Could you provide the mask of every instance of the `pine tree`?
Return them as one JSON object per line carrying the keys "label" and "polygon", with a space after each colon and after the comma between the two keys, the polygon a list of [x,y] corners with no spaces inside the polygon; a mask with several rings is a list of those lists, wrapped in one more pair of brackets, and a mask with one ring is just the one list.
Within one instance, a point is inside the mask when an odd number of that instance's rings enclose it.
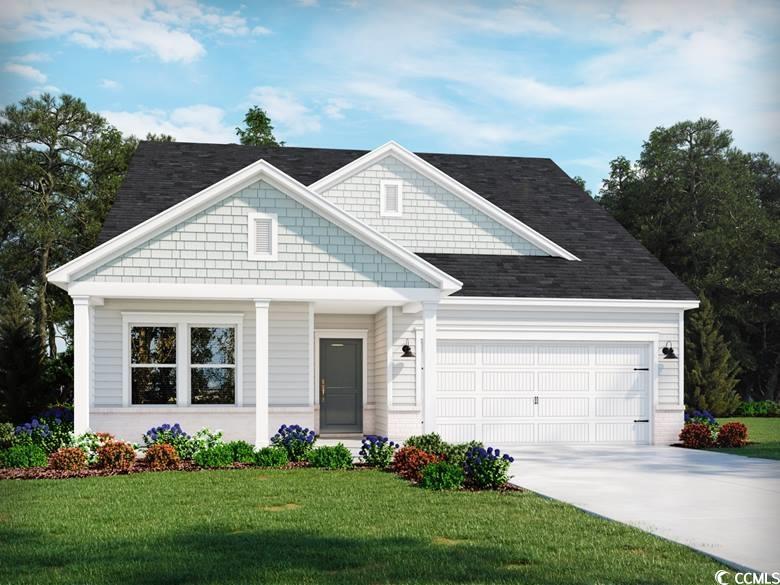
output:
{"label": "pine tree", "polygon": [[47,407],[50,398],[42,382],[43,360],[42,346],[34,324],[34,320],[29,306],[22,292],[15,283],[8,287],[8,294],[0,311],[0,408],[2,412],[0,418],[18,423],[23,422]]}
{"label": "pine tree", "polygon": [[712,304],[704,297],[698,310],[691,315],[686,332],[685,375],[686,403],[687,407],[700,410],[707,410],[715,416],[727,416],[733,413],[741,401],[735,389],[739,381],[737,375],[740,370],[719,330]]}

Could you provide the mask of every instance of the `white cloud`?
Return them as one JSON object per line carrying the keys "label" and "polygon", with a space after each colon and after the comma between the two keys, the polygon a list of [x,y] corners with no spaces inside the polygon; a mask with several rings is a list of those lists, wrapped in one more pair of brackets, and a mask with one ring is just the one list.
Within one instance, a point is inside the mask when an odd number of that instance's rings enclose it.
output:
{"label": "white cloud", "polygon": [[298,0],[298,4],[303,7],[315,7],[319,5],[319,0]]}
{"label": "white cloud", "polygon": [[46,82],[47,76],[39,70],[31,66],[15,63],[7,63],[3,69],[6,72],[21,76],[41,84]]}
{"label": "white cloud", "polygon": [[319,116],[298,100],[292,92],[279,88],[267,86],[260,86],[252,89],[249,97],[252,102],[261,106],[268,114],[274,125],[282,136],[296,136],[319,131],[321,127]]}
{"label": "white cloud", "polygon": [[145,137],[147,133],[168,134],[181,142],[224,143],[230,143],[237,142],[234,128],[224,123],[225,112],[220,108],[201,104],[177,108],[169,112],[164,110],[114,111],[106,111],[100,112],[104,117],[126,135],[134,135],[141,138]]}
{"label": "white cloud", "polygon": [[40,62],[44,62],[51,61],[51,58],[48,54],[39,52],[33,52],[11,58],[16,62],[23,63]]}
{"label": "white cloud", "polygon": [[329,119],[344,119],[344,111],[352,108],[353,104],[345,99],[339,98],[329,98],[326,102],[323,108],[323,112]]}
{"label": "white cloud", "polygon": [[118,82],[114,80],[108,79],[102,79],[100,82],[100,87],[104,89],[111,90],[116,90],[121,89],[122,85]]}
{"label": "white cloud", "polygon": [[252,28],[251,33],[253,35],[259,36],[263,36],[272,34],[272,30],[262,25],[258,25]]}
{"label": "white cloud", "polygon": [[206,52],[202,43],[194,38],[196,34],[212,34],[230,36],[244,36],[251,33],[258,34],[263,27],[250,28],[245,18],[238,13],[226,13],[220,9],[207,6],[195,0],[148,0],[129,2],[104,2],[97,0],[14,0],[5,3],[0,16],[0,38],[11,41],[62,37],[87,48],[110,50],[121,50],[152,54],[164,62],[191,62],[203,56]]}
{"label": "white cloud", "polygon": [[54,94],[58,94],[63,93],[59,87],[52,85],[43,85],[45,86],[36,87],[26,95],[33,97],[38,97],[45,93]]}

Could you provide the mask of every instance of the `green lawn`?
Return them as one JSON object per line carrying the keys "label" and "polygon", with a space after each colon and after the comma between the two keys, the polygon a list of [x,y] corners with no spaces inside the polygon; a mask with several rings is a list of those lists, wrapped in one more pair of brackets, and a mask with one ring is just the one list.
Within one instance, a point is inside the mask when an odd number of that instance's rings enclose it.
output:
{"label": "green lawn", "polygon": [[250,469],[190,473],[170,472],[69,480],[0,481],[0,583],[159,584],[272,583],[505,583],[560,584],[713,583],[713,573],[724,567],[702,555],[632,528],[583,513],[570,506],[528,493],[463,492],[437,493],[416,488],[390,474],[374,471],[332,472],[310,469],[268,471]]}
{"label": "green lawn", "polygon": [[748,439],[753,443],[742,448],[730,449],[714,449],[720,452],[729,453],[752,457],[780,460],[780,418],[772,417],[739,417],[735,418],[722,418],[717,420],[721,425],[730,422],[743,422],[748,428]]}

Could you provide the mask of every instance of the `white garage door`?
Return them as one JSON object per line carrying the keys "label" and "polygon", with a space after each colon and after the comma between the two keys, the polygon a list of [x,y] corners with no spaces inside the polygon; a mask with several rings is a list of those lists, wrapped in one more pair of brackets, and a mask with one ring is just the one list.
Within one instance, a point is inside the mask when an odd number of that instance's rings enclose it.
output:
{"label": "white garage door", "polygon": [[488,444],[556,443],[648,443],[650,439],[650,396],[651,392],[650,345],[641,343],[538,343],[495,341],[455,341],[439,340],[438,345],[437,430],[447,441],[466,441],[476,438]]}

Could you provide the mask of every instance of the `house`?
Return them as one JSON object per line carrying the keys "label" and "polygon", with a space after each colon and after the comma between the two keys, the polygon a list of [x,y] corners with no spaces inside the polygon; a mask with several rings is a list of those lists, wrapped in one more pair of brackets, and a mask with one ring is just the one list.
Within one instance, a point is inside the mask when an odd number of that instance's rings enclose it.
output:
{"label": "house", "polygon": [[89,428],[136,441],[149,426],[175,421],[191,432],[205,426],[223,430],[226,436],[264,444],[281,423],[298,423],[326,434],[377,433],[399,439],[434,430],[450,441],[481,440],[489,444],[556,443],[669,444],[683,423],[683,313],[699,304],[696,297],[549,159],[412,153],[392,141],[372,151],[146,142],[140,144],[95,248],[49,274],[50,281],[68,292],[74,302],[75,422],[77,433]]}

